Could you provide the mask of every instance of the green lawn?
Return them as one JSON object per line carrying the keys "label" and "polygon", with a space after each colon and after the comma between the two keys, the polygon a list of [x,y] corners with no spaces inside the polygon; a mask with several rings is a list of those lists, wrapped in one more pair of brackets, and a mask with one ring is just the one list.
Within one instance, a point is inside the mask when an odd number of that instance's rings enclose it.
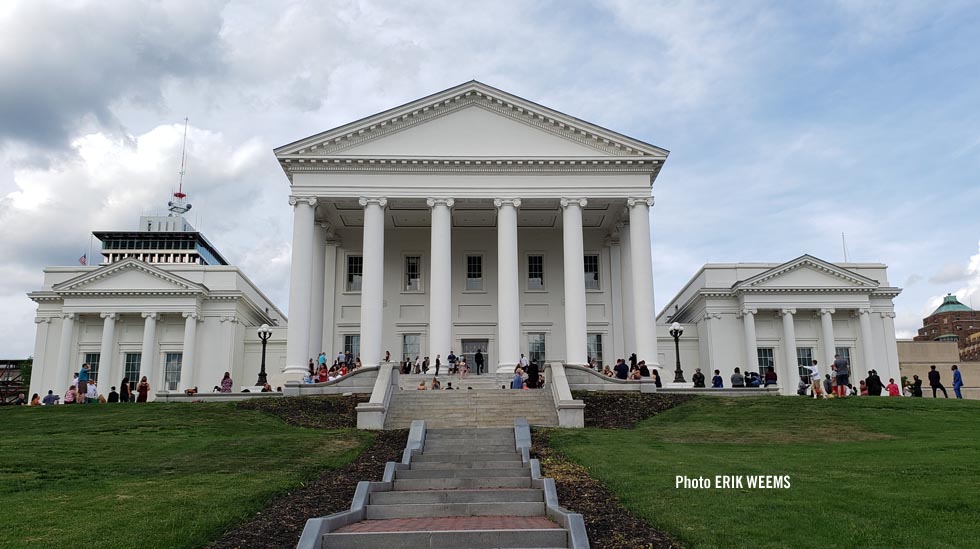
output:
{"label": "green lawn", "polygon": [[[980,547],[980,402],[898,398],[855,398],[827,401],[798,398],[700,398],[640,423],[636,430],[555,430],[551,444],[609,486],[632,512],[691,547]],[[782,490],[675,489],[675,475],[714,477],[718,475],[790,475],[791,488]]]}
{"label": "green lawn", "polygon": [[372,439],[369,434],[352,430],[316,430],[293,427],[265,413],[237,409],[230,403],[205,404],[85,405],[34,408],[5,406],[0,411],[0,547],[199,547],[262,507],[272,497],[327,468],[350,462]]}

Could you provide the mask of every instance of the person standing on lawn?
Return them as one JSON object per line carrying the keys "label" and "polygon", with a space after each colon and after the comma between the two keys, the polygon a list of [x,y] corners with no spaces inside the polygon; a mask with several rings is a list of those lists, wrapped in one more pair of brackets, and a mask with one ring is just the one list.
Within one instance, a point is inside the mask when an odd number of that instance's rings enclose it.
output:
{"label": "person standing on lawn", "polygon": [[77,394],[80,402],[84,402],[88,391],[89,373],[89,364],[84,363],[78,374],[76,386]]}
{"label": "person standing on lawn", "polygon": [[941,374],[937,370],[935,365],[932,365],[928,373],[928,377],[934,398],[937,398],[937,390],[941,390],[943,393],[945,398],[948,398],[948,394],[941,382]]}
{"label": "person standing on lawn", "polygon": [[957,365],[952,365],[951,369],[953,373],[953,388],[956,399],[962,399],[961,388],[963,385],[962,377]]}
{"label": "person standing on lawn", "polygon": [[813,359],[811,365],[809,366],[811,387],[812,387],[813,398],[820,398],[821,394],[820,375],[817,361]]}
{"label": "person standing on lawn", "polygon": [[871,370],[868,377],[866,381],[867,381],[869,396],[881,396],[884,385],[878,375],[876,370]]}
{"label": "person standing on lawn", "polygon": [[138,394],[136,402],[139,403],[146,403],[148,398],[148,394],[150,387],[146,376],[142,376],[141,380],[137,387],[137,394]]}
{"label": "person standing on lawn", "polygon": [[842,397],[847,396],[849,381],[849,362],[838,354],[835,354],[834,366],[836,370],[836,378],[838,394],[837,396]]}
{"label": "person standing on lawn", "polygon": [[886,388],[889,396],[892,397],[896,397],[900,396],[900,390],[898,386],[895,382],[894,378],[890,378],[889,383]]}

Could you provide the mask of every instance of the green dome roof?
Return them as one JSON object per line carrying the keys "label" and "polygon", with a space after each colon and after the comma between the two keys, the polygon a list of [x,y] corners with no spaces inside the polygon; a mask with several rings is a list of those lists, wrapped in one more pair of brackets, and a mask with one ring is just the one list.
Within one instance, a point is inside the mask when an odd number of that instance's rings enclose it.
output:
{"label": "green dome roof", "polygon": [[959,302],[955,295],[949,294],[944,299],[943,303],[932,313],[932,315],[949,312],[971,312],[974,310]]}

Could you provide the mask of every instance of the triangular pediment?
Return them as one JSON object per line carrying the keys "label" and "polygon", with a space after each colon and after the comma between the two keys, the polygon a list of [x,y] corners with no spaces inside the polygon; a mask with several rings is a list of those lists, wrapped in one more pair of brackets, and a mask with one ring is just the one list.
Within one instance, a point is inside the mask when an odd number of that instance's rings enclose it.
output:
{"label": "triangular pediment", "polygon": [[879,282],[849,270],[808,255],[798,258],[742,281],[737,282],[732,289],[736,291],[744,291],[827,290],[873,290],[879,287]]}
{"label": "triangular pediment", "polygon": [[200,294],[208,291],[203,286],[136,259],[129,258],[97,269],[53,286],[52,291],[63,295],[86,294]]}
{"label": "triangular pediment", "polygon": [[274,151],[281,161],[309,159],[343,155],[356,157],[389,158],[399,156],[480,158],[542,157],[553,158],[582,157],[621,157],[665,160],[668,151],[567,115],[478,82],[472,81],[453,88],[278,148]]}

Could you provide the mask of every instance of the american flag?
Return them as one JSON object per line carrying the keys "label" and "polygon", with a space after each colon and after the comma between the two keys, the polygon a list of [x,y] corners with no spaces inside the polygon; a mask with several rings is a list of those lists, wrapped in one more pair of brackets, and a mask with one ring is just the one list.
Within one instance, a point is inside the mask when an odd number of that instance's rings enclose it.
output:
{"label": "american flag", "polygon": [[84,255],[80,256],[78,260],[79,264],[84,266],[87,265],[87,254],[82,254]]}

